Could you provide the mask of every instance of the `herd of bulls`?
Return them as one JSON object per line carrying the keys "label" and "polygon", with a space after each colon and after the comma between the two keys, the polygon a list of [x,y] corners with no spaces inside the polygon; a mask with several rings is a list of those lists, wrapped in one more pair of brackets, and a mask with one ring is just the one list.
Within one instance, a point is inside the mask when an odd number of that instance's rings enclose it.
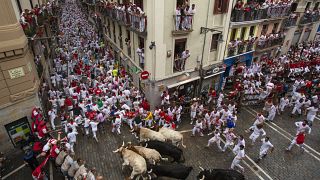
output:
{"label": "herd of bulls", "polygon": [[[168,177],[178,179],[186,179],[194,167],[182,165],[185,160],[182,149],[178,146],[186,147],[183,143],[183,135],[176,131],[166,128],[161,128],[158,132],[143,127],[134,129],[134,132],[140,137],[140,145],[133,145],[130,141],[127,145],[123,142],[122,146],[112,152],[116,153],[120,153],[123,160],[122,169],[125,166],[129,166],[132,168],[132,172],[129,178],[144,179],[154,179],[158,177]],[[196,179],[205,180],[241,180],[245,179],[243,174],[233,170],[217,169],[206,170],[200,167],[201,170]],[[170,160],[171,163],[165,162]]]}

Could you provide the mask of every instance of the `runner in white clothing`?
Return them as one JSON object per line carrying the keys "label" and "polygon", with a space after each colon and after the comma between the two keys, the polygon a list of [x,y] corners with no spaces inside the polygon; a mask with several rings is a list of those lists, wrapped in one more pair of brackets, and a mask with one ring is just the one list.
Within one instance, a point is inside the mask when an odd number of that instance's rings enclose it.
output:
{"label": "runner in white clothing", "polygon": [[263,128],[263,124],[258,124],[253,126],[252,126],[248,129],[252,130],[253,130],[253,131],[249,138],[250,139],[252,140],[252,144],[253,146],[256,140],[260,135],[265,136],[266,134],[266,133]]}
{"label": "runner in white clothing", "polygon": [[221,140],[220,133],[218,129],[216,129],[214,133],[214,136],[208,140],[208,143],[206,147],[208,147],[215,142],[217,145],[220,151],[223,151],[221,145],[220,146]]}
{"label": "runner in white clothing", "polygon": [[96,133],[98,129],[97,128],[97,127],[99,123],[98,121],[92,121],[89,123],[91,126],[93,134],[93,138],[98,142],[98,140],[96,136]]}
{"label": "runner in white clothing", "polygon": [[318,111],[318,106],[315,104],[311,105],[313,106],[307,108],[306,110],[308,111],[307,114],[307,120],[310,127],[311,127],[316,116]]}
{"label": "runner in white clothing", "polygon": [[240,165],[240,163],[245,156],[244,146],[242,145],[240,145],[240,149],[233,160],[231,165],[231,169],[233,169],[234,171],[235,167],[237,167],[241,170],[242,174],[244,172],[244,168]]}
{"label": "runner in white clothing", "polygon": [[270,150],[270,154],[274,149],[274,147],[272,143],[271,145],[270,138],[268,137],[261,139],[262,144],[260,148],[259,157],[257,161],[258,163],[263,158],[267,156],[269,150]]}

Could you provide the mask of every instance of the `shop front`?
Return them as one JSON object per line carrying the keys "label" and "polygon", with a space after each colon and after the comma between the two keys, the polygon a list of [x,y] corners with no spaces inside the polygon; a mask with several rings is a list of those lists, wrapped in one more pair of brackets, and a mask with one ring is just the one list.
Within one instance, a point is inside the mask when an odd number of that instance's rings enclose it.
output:
{"label": "shop front", "polygon": [[207,92],[211,89],[213,89],[217,91],[220,90],[220,75],[224,73],[225,71],[225,67],[223,64],[219,64],[219,65],[212,66],[208,69],[203,71],[203,72],[202,93],[203,91]]}
{"label": "shop front", "polygon": [[236,68],[240,66],[250,66],[252,62],[253,56],[253,51],[237,56],[235,56],[228,58],[225,59],[224,62],[226,68],[224,74],[223,72],[223,77],[227,77],[231,75],[230,73],[232,68]]}
{"label": "shop front", "polygon": [[185,80],[179,82],[168,86],[167,87],[168,90],[170,95],[172,95],[176,92],[177,92],[179,97],[182,96],[182,95],[187,97],[187,96],[192,98],[196,96],[197,86],[198,88],[199,82],[200,77],[198,76],[196,77]]}
{"label": "shop front", "polygon": [[220,87],[222,87],[225,89],[232,89],[233,84],[235,81],[235,76],[234,78],[235,71],[242,68],[238,68],[241,66],[247,67],[251,65],[253,57],[253,51],[246,53],[239,56],[235,56],[228,58],[224,59],[225,71],[221,76],[220,83]]}

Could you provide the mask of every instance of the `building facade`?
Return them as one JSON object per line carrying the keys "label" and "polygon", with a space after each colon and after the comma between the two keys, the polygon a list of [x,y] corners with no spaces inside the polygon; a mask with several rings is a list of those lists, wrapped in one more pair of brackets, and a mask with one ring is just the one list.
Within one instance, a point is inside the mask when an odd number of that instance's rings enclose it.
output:
{"label": "building facade", "polygon": [[[176,91],[181,95],[185,95],[193,97],[203,91],[207,91],[211,88],[218,89],[220,82],[220,74],[224,72],[223,62],[227,38],[228,26],[228,19],[230,19],[232,4],[225,0],[205,0],[201,1],[165,0],[121,0],[116,2],[106,1],[94,2],[96,1],[85,1],[90,11],[91,17],[96,15],[100,16],[104,25],[104,36],[111,45],[124,66],[128,69],[132,76],[134,82],[145,94],[153,106],[160,103],[160,93],[167,90],[171,93]],[[149,79],[143,80],[140,76],[143,71],[149,72]],[[190,57],[185,60],[183,54],[188,49],[190,53]],[[134,10],[128,9],[135,4]],[[131,13],[138,11],[138,13]]]}
{"label": "building facade", "polygon": [[37,94],[39,85],[39,81],[36,68],[34,62],[34,58],[28,45],[28,41],[18,20],[15,1],[7,0],[2,0],[0,8],[0,68],[1,72],[0,75],[0,118],[0,150],[3,151],[12,148],[12,144],[17,147],[21,139],[24,139],[30,133],[29,122],[31,109],[35,106],[39,106],[40,102]]}
{"label": "building facade", "polygon": [[272,3],[266,1],[244,0],[240,1],[234,0],[232,2],[232,8],[227,44],[227,50],[224,56],[224,62],[227,67],[223,77],[228,77],[232,71],[234,69],[240,66],[250,66],[252,62],[275,57],[281,54],[285,54],[289,50],[290,46],[302,42],[311,41],[316,38],[319,27],[319,0],[304,0],[288,2],[284,1],[280,1]]}
{"label": "building facade", "polygon": [[319,8],[320,0],[301,0],[293,3],[292,8],[292,16],[284,20],[282,24],[282,27],[286,33],[286,37],[283,44],[282,53],[286,53],[289,49],[291,45],[295,45],[302,42],[307,42],[315,40],[318,36],[320,21]]}

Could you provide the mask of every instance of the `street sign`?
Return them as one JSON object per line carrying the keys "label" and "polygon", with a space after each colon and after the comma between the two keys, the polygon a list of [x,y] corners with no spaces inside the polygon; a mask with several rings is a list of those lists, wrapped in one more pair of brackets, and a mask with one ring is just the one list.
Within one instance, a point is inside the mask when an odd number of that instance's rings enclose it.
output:
{"label": "street sign", "polygon": [[148,71],[144,71],[140,73],[142,74],[140,76],[142,80],[145,80],[149,78],[149,72]]}

